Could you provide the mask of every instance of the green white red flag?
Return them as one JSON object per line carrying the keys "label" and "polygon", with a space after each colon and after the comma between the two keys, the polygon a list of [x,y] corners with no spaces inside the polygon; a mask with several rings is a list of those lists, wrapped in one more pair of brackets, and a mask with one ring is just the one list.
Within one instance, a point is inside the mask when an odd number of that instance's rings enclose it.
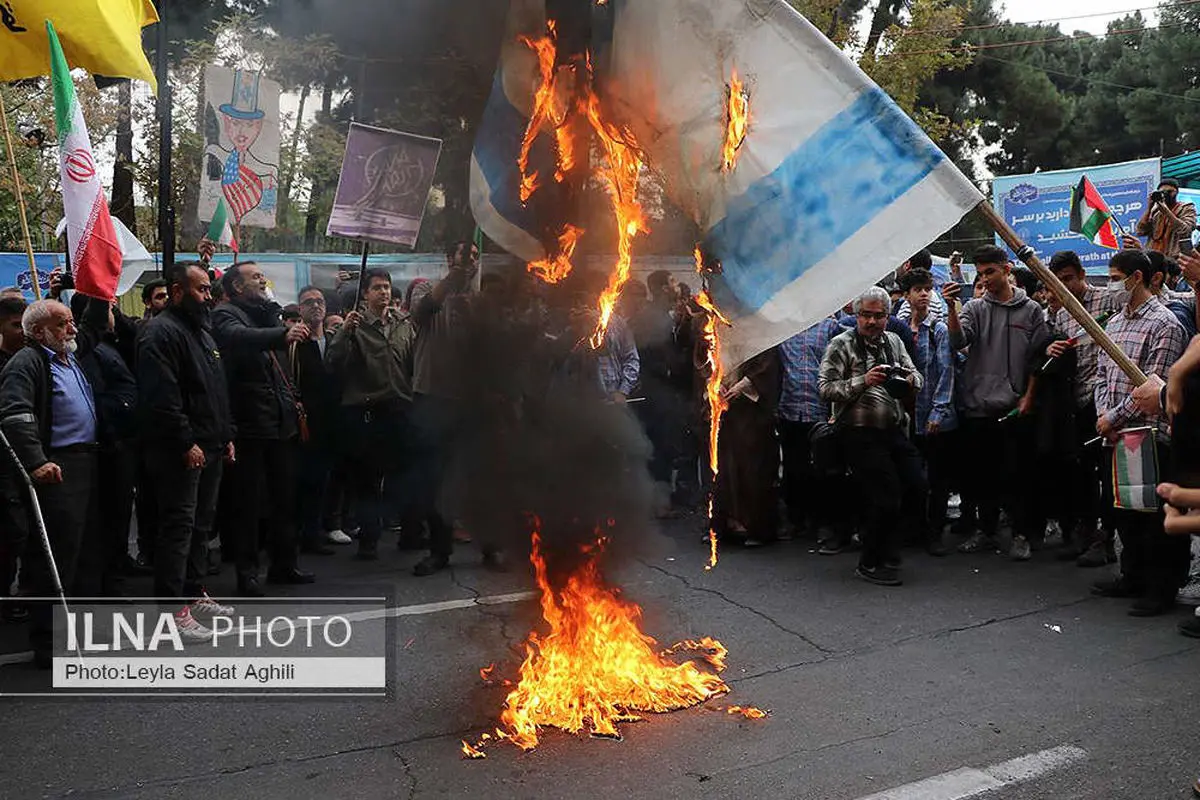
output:
{"label": "green white red flag", "polygon": [[214,242],[228,247],[236,253],[240,252],[239,245],[234,236],[229,213],[224,198],[220,198],[207,233],[207,238]]}
{"label": "green white red flag", "polygon": [[1111,249],[1121,249],[1112,213],[1096,188],[1085,175],[1073,191],[1070,210],[1070,231],[1082,235],[1094,244]]}
{"label": "green white red flag", "polygon": [[64,211],[67,223],[67,241],[76,290],[88,296],[111,301],[115,296],[122,265],[122,253],[99,176],[88,133],[66,59],[52,22],[46,21],[50,47],[51,65]]}
{"label": "green white red flag", "polygon": [[1161,507],[1156,491],[1159,473],[1154,429],[1147,427],[1124,430],[1119,436],[1114,449],[1113,466],[1114,507],[1120,509],[1153,512]]}

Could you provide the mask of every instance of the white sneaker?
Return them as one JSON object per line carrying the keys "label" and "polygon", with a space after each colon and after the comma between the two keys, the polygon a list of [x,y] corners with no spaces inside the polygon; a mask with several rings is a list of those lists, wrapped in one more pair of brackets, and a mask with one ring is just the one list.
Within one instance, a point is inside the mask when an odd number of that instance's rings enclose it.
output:
{"label": "white sneaker", "polygon": [[1177,601],[1184,604],[1196,606],[1200,606],[1200,576],[1192,576],[1187,584],[1178,591],[1177,596]]}
{"label": "white sneaker", "polygon": [[342,530],[326,531],[325,538],[328,543],[338,545],[346,545],[351,544],[353,540],[344,532]]}
{"label": "white sneaker", "polygon": [[192,616],[205,617],[223,616],[227,617],[231,616],[236,612],[233,606],[222,605],[209,596],[206,591],[202,591],[200,597],[188,605]]}
{"label": "white sneaker", "polygon": [[175,623],[181,639],[184,644],[204,643],[210,641],[213,632],[195,620],[190,611],[189,607],[185,606],[181,611],[175,613]]}

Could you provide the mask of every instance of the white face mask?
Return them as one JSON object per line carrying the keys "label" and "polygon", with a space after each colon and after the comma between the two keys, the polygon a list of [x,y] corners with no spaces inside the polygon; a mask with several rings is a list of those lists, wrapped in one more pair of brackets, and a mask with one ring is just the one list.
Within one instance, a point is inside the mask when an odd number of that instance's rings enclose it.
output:
{"label": "white face mask", "polygon": [[1118,308],[1122,308],[1128,305],[1132,297],[1132,290],[1127,287],[1127,281],[1111,281],[1107,286],[1107,290],[1112,297]]}

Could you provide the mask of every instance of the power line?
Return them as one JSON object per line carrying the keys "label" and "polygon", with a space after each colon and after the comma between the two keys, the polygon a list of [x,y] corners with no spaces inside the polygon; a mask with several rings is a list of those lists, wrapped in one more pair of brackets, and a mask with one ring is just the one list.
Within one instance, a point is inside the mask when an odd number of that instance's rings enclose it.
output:
{"label": "power line", "polygon": [[[1103,12],[1095,12],[1070,16],[1048,18],[1019,22],[1005,20],[995,23],[966,26],[956,26],[940,28],[908,28],[902,32],[901,36],[922,34],[957,33],[968,31],[987,30],[1011,26],[1033,27],[1047,23],[1071,21],[1075,20],[1109,16],[1119,16],[1141,11],[1152,11],[1159,10],[1162,6],[1144,6],[1136,8]],[[1173,9],[1196,5],[1200,0],[1179,0],[1167,7]]]}
{"label": "power line", "polygon": [[1023,62],[1015,61],[981,53],[980,58],[1016,66],[1023,66],[1039,70],[1046,73],[1082,81],[1093,84],[1134,91],[1143,92],[1170,99],[1176,99],[1191,102],[1200,103],[1200,98],[1189,97],[1185,95],[1169,93],[1143,87],[1136,87],[1065,72]]}
{"label": "power line", "polygon": [[880,58],[904,57],[931,54],[950,54],[959,51],[971,52],[985,50],[1073,41],[1079,41],[1132,34],[1141,34],[1178,27],[1191,26],[1194,22],[1167,23],[1162,25],[1110,31],[1101,35],[1086,34],[1006,42],[977,44],[965,43],[960,45],[934,49],[885,53]]}

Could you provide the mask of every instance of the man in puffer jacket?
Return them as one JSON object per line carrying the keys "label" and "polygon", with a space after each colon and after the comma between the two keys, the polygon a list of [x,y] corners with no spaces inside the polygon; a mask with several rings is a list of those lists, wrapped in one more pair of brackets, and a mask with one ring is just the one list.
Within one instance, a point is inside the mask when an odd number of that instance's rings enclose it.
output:
{"label": "man in puffer jacket", "polygon": [[960,287],[949,283],[942,289],[949,305],[947,321],[952,349],[969,348],[961,385],[961,428],[966,452],[981,457],[980,463],[997,465],[996,469],[978,468],[964,475],[964,492],[979,505],[979,530],[958,548],[963,552],[975,552],[994,546],[1001,505],[1007,510],[1014,529],[1010,553],[1017,561],[1030,558],[1029,537],[1039,535],[1026,493],[1028,481],[1022,480],[1022,464],[1035,456],[1031,414],[1036,384],[1035,362],[1052,338],[1043,309],[1008,279],[1012,269],[1005,252],[996,246],[983,246],[974,253],[975,269],[987,288],[984,297],[968,301],[960,312],[955,301]]}

